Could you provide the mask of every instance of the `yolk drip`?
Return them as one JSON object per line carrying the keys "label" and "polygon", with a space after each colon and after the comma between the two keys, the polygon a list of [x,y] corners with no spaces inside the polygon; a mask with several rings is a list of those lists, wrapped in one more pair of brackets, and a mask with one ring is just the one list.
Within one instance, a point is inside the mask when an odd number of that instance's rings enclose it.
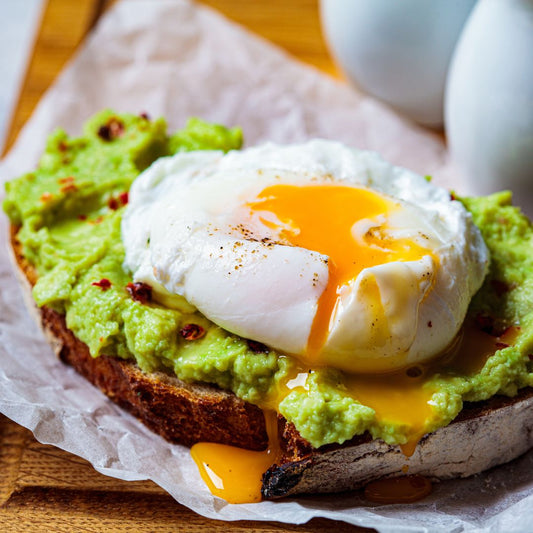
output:
{"label": "yolk drip", "polygon": [[[345,376],[346,392],[361,403],[374,409],[378,420],[382,422],[391,422],[406,425],[409,439],[401,448],[406,458],[412,455],[432,416],[430,401],[433,391],[430,387],[425,386],[431,377],[438,373],[452,375],[459,374],[463,375],[480,370],[490,356],[498,350],[515,343],[520,328],[511,327],[498,337],[485,333],[469,321],[448,351],[430,362],[392,373],[373,376]],[[261,475],[280,458],[275,411],[265,411],[269,443],[268,450],[257,452],[215,443],[198,443],[192,447],[191,454],[199,469],[201,476],[213,494],[231,503],[251,503],[261,501]],[[405,503],[415,501],[429,494],[431,487],[429,481],[419,476],[406,477],[382,480],[370,484],[364,492],[367,499],[380,503]],[[307,373],[300,369],[293,375],[288,377],[286,383],[280,383],[278,394],[262,407],[275,408],[291,390],[305,390]],[[408,463],[401,469],[405,475],[408,471]]]}
{"label": "yolk drip", "polygon": [[[411,239],[393,239],[387,235],[387,222],[389,215],[401,207],[396,203],[370,190],[345,186],[320,184],[301,186],[279,184],[267,187],[248,205],[264,224],[277,231],[280,238],[290,244],[318,252],[328,257],[328,283],[319,300],[302,364],[263,405],[263,409],[278,411],[279,404],[292,390],[307,390],[306,374],[325,364],[320,354],[326,342],[342,289],[358,276],[362,269],[395,261],[414,261],[432,253]],[[491,336],[468,322],[454,343],[443,353],[431,360],[412,367],[381,374],[346,375],[343,384],[348,395],[374,410],[377,423],[397,425],[408,439],[400,448],[407,457],[412,456],[418,442],[433,422],[435,415],[430,402],[434,392],[429,380],[436,375],[467,375],[481,369],[487,359],[499,349],[514,343],[517,330],[512,328],[500,337]],[[205,482],[213,493],[231,503],[256,502],[260,500],[262,474],[280,457],[274,413],[266,417],[270,446],[263,452],[254,452],[220,444],[200,443],[193,446],[191,453]],[[414,501],[429,493],[431,485],[421,478],[409,477],[370,486],[366,494],[368,498],[382,503]],[[377,313],[376,328],[386,327],[378,284],[370,278],[365,294],[373,303]],[[365,230],[357,234],[353,228],[360,220]]]}
{"label": "yolk drip", "polygon": [[412,377],[405,370],[401,372],[375,376],[355,375],[347,377],[347,389],[350,395],[362,404],[374,409],[377,419],[383,422],[390,422],[397,423],[407,426],[408,443],[402,446],[402,450],[406,456],[411,456],[419,439],[425,434],[426,421],[432,419],[432,408],[429,402],[434,391],[425,389],[421,380]]}
{"label": "yolk drip", "polygon": [[213,495],[220,497],[230,503],[253,503],[261,501],[261,492],[262,476],[269,467],[275,463],[280,453],[277,432],[277,418],[275,412],[265,412],[265,420],[269,441],[267,449],[263,451],[253,451],[222,444],[202,442],[193,445],[191,449],[191,455],[197,466],[202,478]]}
{"label": "yolk drip", "polygon": [[[395,261],[408,261],[417,260],[428,254],[428,250],[409,239],[391,239],[382,232],[388,214],[399,208],[398,204],[368,189],[326,184],[301,186],[280,184],[267,187],[258,195],[257,200],[249,204],[252,210],[258,212],[263,223],[272,228],[280,230],[280,236],[293,245],[315,251],[328,256],[329,279],[326,288],[319,299],[316,313],[308,340],[307,357],[309,363],[320,364],[320,352],[326,341],[341,289],[355,279],[363,269],[374,266]],[[354,237],[353,230],[354,224],[365,219],[371,220],[371,226],[361,238]]]}
{"label": "yolk drip", "polygon": [[347,392],[362,404],[374,409],[377,419],[382,422],[393,422],[407,426],[408,442],[401,446],[404,454],[408,457],[412,455],[420,438],[427,432],[427,427],[433,416],[430,401],[434,391],[428,383],[431,378],[437,374],[448,375],[467,375],[480,371],[489,357],[498,350],[514,344],[519,328],[508,328],[499,338],[481,330],[468,320],[456,340],[446,352],[428,362],[395,372],[377,375],[351,375],[345,377]]}

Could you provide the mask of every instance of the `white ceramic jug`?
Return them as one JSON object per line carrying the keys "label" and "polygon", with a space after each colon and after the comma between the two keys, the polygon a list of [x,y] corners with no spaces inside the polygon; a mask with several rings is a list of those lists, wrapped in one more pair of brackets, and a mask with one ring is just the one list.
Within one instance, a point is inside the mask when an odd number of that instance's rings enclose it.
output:
{"label": "white ceramic jug", "polygon": [[470,184],[470,192],[484,194],[503,189],[511,189],[514,194],[514,202],[522,207],[529,215],[533,215],[533,0],[480,0],[468,21],[458,44],[450,67],[445,104],[446,130],[452,157],[463,169]]}
{"label": "white ceramic jug", "polygon": [[321,16],[324,32],[333,54],[348,77],[360,87],[416,121],[429,126],[443,126],[443,96],[448,65],[459,34],[476,0],[321,0]]}

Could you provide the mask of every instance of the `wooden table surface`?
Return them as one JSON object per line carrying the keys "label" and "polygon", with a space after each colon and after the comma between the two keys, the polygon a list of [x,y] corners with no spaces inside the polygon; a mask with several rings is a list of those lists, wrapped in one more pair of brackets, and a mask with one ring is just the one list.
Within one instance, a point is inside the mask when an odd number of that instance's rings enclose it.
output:
{"label": "wooden table surface", "polygon": [[[335,530],[339,532],[364,530],[343,523],[322,519],[314,519],[306,525],[293,526],[276,523],[241,522],[226,523],[203,518],[178,503],[152,482],[125,482],[99,474],[84,460],[54,447],[38,443],[28,431],[0,414],[0,532],[135,531],[180,531],[184,532],[217,531],[277,532],[284,531],[321,532]],[[30,62],[10,128],[6,149],[10,147],[40,98],[89,31],[111,2],[104,0],[47,0]],[[329,56],[320,31],[317,0],[204,0],[207,4],[219,10],[227,16],[284,48],[296,57],[334,75],[337,71]]]}

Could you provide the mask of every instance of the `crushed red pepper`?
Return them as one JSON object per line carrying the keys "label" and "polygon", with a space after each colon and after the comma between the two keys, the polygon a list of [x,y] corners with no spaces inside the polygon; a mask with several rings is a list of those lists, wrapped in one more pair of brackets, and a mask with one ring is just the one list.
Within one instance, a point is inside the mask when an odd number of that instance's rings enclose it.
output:
{"label": "crushed red pepper", "polygon": [[103,140],[107,142],[113,141],[114,139],[123,135],[125,128],[123,122],[116,118],[114,116],[108,120],[106,124],[100,126],[96,134]]}
{"label": "crushed red pepper", "polygon": [[40,201],[45,202],[46,202],[52,199],[53,197],[53,195],[49,192],[44,192],[40,197]]}
{"label": "crushed red pepper", "polygon": [[78,190],[78,187],[73,183],[68,183],[60,187],[60,191],[64,193],[69,193],[74,192]]}
{"label": "crushed red pepper", "polygon": [[497,342],[495,345],[497,349],[501,349],[508,348],[510,345],[506,343],[502,342]]}
{"label": "crushed red pepper", "polygon": [[123,205],[127,205],[129,201],[129,195],[128,191],[126,191],[121,193],[120,193],[118,198],[122,204]]}
{"label": "crushed red pepper", "polygon": [[110,197],[108,201],[108,207],[112,210],[117,210],[119,207],[127,205],[129,198],[127,190],[126,192],[121,193],[116,197]]}
{"label": "crushed red pepper", "polygon": [[119,203],[117,199],[113,197],[110,197],[108,201],[108,207],[112,210],[117,210],[119,207]]}
{"label": "crushed red pepper", "polygon": [[269,352],[269,348],[265,345],[259,342],[251,340],[247,340],[248,347],[255,353],[267,353]]}
{"label": "crushed red pepper", "polygon": [[184,339],[189,341],[194,340],[201,338],[206,334],[205,330],[202,326],[192,323],[184,325],[181,329],[179,333]]}
{"label": "crushed red pepper", "polygon": [[132,299],[138,302],[143,304],[152,301],[152,287],[146,283],[138,282],[129,282],[126,286],[126,291],[131,295]]}
{"label": "crushed red pepper", "polygon": [[486,314],[478,313],[475,318],[475,323],[478,329],[492,336],[497,337],[501,337],[506,331],[510,327],[501,320],[500,320]]}
{"label": "crushed red pepper", "polygon": [[94,282],[91,283],[91,285],[99,287],[103,290],[105,291],[111,288],[112,284],[110,280],[106,278],[102,278],[101,280]]}

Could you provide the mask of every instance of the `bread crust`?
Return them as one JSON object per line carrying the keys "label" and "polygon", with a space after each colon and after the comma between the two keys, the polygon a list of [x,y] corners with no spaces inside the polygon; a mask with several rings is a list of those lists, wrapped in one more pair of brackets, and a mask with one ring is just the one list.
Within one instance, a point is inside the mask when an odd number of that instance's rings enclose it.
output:
{"label": "bread crust", "polygon": [[[281,455],[263,476],[262,494],[266,500],[299,494],[336,492],[357,489],[376,479],[403,475],[407,464],[409,474],[423,475],[433,480],[466,477],[514,459],[533,447],[533,388],[525,388],[514,398],[496,396],[487,401],[465,405],[461,413],[451,424],[423,437],[410,458],[406,457],[399,448],[374,439],[367,433],[355,437],[342,445],[334,444],[315,449],[299,435],[294,426],[278,414],[278,437]],[[218,442],[255,450],[266,449],[268,442],[264,416],[260,408],[237,398],[234,394],[206,384],[188,384],[170,375],[158,372],[149,374],[143,372],[131,361],[103,355],[93,359],[88,349],[67,327],[64,316],[45,306],[38,310],[30,296],[27,304],[37,312],[39,323],[59,358],[74,368],[115,402],[138,418],[149,428],[171,442],[190,446],[197,442]],[[37,272],[25,258],[17,234],[18,228],[11,227],[11,241],[15,262],[28,288],[36,282]]]}
{"label": "bread crust", "polygon": [[411,457],[406,457],[398,446],[389,445],[379,440],[373,440],[369,434],[358,436],[343,445],[328,445],[315,450],[302,439],[291,424],[283,422],[281,441],[284,446],[284,461],[268,470],[263,479],[263,497],[270,499],[297,494],[337,492],[361,488],[375,479],[394,477],[404,474],[406,466],[409,475],[421,475],[433,480],[440,480],[467,477],[512,460],[533,447],[533,388],[525,388],[515,397],[496,396],[484,402],[466,404],[458,417],[451,424],[424,436],[420,441]]}
{"label": "bread crust", "polygon": [[[104,355],[94,358],[90,355],[88,347],[67,328],[64,316],[45,306],[37,309],[30,295],[26,303],[38,312],[34,315],[55,352],[62,361],[72,366],[91,383],[99,388],[111,399],[139,419],[149,428],[171,442],[190,446],[197,442],[218,442],[255,450],[264,450],[268,444],[264,415],[260,408],[238,398],[233,394],[208,384],[188,384],[171,375],[158,372],[148,374],[141,371],[134,362]],[[20,243],[16,236],[18,228],[11,227],[11,241],[15,262],[27,281],[28,289],[36,282],[37,274],[34,268],[24,257]]]}

